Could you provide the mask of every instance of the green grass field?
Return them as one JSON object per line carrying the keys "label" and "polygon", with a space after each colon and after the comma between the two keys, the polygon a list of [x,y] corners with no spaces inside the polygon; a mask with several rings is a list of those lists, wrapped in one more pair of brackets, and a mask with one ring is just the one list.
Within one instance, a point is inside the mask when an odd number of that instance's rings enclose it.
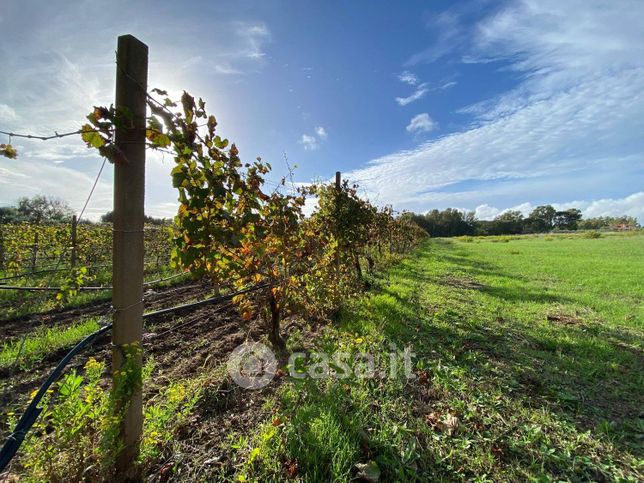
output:
{"label": "green grass field", "polygon": [[361,351],[382,355],[376,366],[384,366],[391,347],[413,346],[416,379],[329,379],[283,384],[272,404],[277,418],[266,422],[251,439],[240,476],[261,479],[283,477],[295,468],[304,481],[325,481],[380,476],[380,481],[441,480],[465,479],[478,481],[643,480],[643,444],[644,371],[642,315],[644,260],[644,236],[608,236],[596,238],[553,236],[429,241],[413,255],[374,279],[372,291],[349,304],[334,327],[328,327],[313,341],[291,337],[290,350]]}

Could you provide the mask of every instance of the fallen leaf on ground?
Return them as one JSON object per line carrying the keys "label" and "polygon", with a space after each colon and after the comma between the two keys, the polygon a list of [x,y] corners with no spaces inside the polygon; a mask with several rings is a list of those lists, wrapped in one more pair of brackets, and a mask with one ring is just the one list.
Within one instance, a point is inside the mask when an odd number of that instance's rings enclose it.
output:
{"label": "fallen leaf on ground", "polygon": [[371,460],[369,463],[357,463],[355,466],[358,471],[357,478],[358,478],[371,483],[375,483],[379,481],[381,472],[376,462]]}

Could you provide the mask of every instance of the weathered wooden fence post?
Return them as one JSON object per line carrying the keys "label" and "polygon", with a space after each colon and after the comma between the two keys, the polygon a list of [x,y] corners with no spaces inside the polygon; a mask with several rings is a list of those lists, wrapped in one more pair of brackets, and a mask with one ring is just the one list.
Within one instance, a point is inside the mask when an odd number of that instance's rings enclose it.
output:
{"label": "weathered wooden fence post", "polygon": [[130,34],[118,37],[115,107],[123,125],[116,128],[116,145],[125,160],[114,165],[113,254],[113,306],[114,310],[112,338],[113,348],[112,378],[114,392],[121,397],[116,405],[123,415],[120,430],[121,441],[124,445],[116,460],[116,469],[119,479],[130,479],[139,450],[143,424],[141,367],[142,363],[141,344],[143,327],[142,318],[143,311],[144,215],[145,142],[148,55],[148,47]]}
{"label": "weathered wooden fence post", "polygon": [[[341,172],[336,170],[335,177],[336,201],[335,207],[336,211],[336,217],[338,216],[339,210],[339,204],[338,206],[339,199],[339,195],[341,191]],[[336,277],[340,278],[340,270],[341,266],[340,261],[340,251],[339,240],[338,240],[338,245],[336,249],[335,257],[336,273]]]}
{"label": "weathered wooden fence post", "polygon": [[71,268],[75,268],[77,260],[77,216],[73,215],[72,219],[71,230]]}
{"label": "weathered wooden fence post", "polygon": [[39,234],[37,231],[34,235],[34,239],[31,252],[30,261],[30,270],[31,272],[35,272],[37,263],[37,259],[39,242]]}
{"label": "weathered wooden fence post", "polygon": [[1,227],[0,230],[0,270],[4,270],[6,261],[5,258],[4,235],[4,231]]}

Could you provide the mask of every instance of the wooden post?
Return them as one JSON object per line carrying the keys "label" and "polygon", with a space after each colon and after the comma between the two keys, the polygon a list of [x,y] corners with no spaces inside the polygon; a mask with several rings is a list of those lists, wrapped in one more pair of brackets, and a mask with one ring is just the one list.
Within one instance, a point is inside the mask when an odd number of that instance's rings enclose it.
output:
{"label": "wooden post", "polygon": [[[339,194],[341,191],[341,172],[336,170],[335,177],[336,201],[336,210],[338,210]],[[336,275],[339,281],[340,277],[340,249],[342,248],[338,245],[336,249],[335,255]],[[338,211],[336,211],[336,218],[337,216]]]}
{"label": "wooden post", "polygon": [[75,268],[77,260],[77,216],[73,214],[71,229],[71,268]]}
{"label": "wooden post", "polygon": [[142,406],[141,369],[142,363],[141,344],[143,327],[142,318],[143,310],[144,232],[145,132],[148,59],[148,47],[130,34],[118,37],[116,84],[116,111],[123,121],[123,125],[116,129],[116,145],[124,157],[123,161],[114,165],[113,252],[113,328],[112,333],[113,353],[112,374],[114,386],[122,385],[124,380],[122,369],[130,369],[134,379],[126,388],[119,387],[117,391],[124,395],[116,406],[124,413],[120,434],[123,449],[117,456],[115,469],[120,480],[133,478],[134,464],[139,452],[143,421]]}
{"label": "wooden post", "polygon": [[30,270],[31,272],[35,272],[37,263],[37,259],[39,240],[39,234],[37,231],[34,235],[34,239],[31,252],[30,266]]}
{"label": "wooden post", "polygon": [[4,237],[4,231],[1,227],[0,230],[0,270],[4,270],[5,266],[5,258]]}

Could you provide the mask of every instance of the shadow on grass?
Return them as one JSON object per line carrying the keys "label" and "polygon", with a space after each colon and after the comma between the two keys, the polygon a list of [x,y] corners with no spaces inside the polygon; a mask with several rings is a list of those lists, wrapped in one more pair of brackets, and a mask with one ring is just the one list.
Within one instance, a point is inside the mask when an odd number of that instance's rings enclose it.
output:
{"label": "shadow on grass", "polygon": [[[337,380],[307,381],[308,386],[293,386],[283,397],[281,409],[289,420],[279,444],[268,454],[267,461],[297,462],[304,481],[323,481],[361,478],[355,463],[376,462],[382,481],[471,480],[485,473],[489,479],[512,481],[535,479],[608,480],[623,472],[633,475],[632,460],[619,450],[638,455],[639,409],[642,405],[641,380],[642,357],[635,340],[630,348],[618,330],[595,325],[557,325],[546,320],[512,319],[518,304],[525,302],[546,308],[574,301],[542,293],[537,289],[501,288],[508,281],[521,279],[490,263],[468,259],[467,252],[456,244],[434,241],[383,274],[374,274],[371,293],[346,305],[335,326],[315,347],[327,353],[352,347],[380,354],[388,353],[393,345],[401,349],[411,345],[426,383],[377,379],[360,384]],[[458,414],[461,426],[453,438],[440,429],[440,418],[452,411]],[[476,276],[485,273],[488,285],[478,286]],[[583,432],[592,429],[592,438]]]}
{"label": "shadow on grass", "polygon": [[[371,305],[380,319],[390,321],[380,328],[386,340],[401,346],[413,344],[420,357],[454,359],[456,364],[467,371],[496,377],[500,371],[517,398],[523,398],[531,407],[545,407],[558,413],[584,430],[602,430],[617,446],[642,454],[640,410],[644,405],[641,375],[644,369],[644,357],[641,350],[642,338],[629,332],[630,346],[622,330],[596,324],[560,325],[542,320],[535,320],[532,328],[505,319],[496,313],[482,315],[478,311],[475,318],[468,312],[473,301],[464,299],[458,304],[425,308],[426,314],[420,314],[416,295],[405,297],[398,295],[402,291],[431,290],[431,284],[446,285],[443,278],[423,272],[422,265],[438,258],[455,265],[467,275],[476,274],[479,270],[488,275],[518,279],[514,274],[505,273],[491,263],[472,260],[462,255],[443,254],[424,251],[417,256],[417,265],[408,261],[392,271],[396,280],[396,290],[381,285],[376,292],[391,298],[376,299]],[[509,303],[526,302],[548,305],[575,302],[569,298],[524,288],[482,285],[476,291]],[[448,250],[458,250],[454,244],[441,244]]]}

